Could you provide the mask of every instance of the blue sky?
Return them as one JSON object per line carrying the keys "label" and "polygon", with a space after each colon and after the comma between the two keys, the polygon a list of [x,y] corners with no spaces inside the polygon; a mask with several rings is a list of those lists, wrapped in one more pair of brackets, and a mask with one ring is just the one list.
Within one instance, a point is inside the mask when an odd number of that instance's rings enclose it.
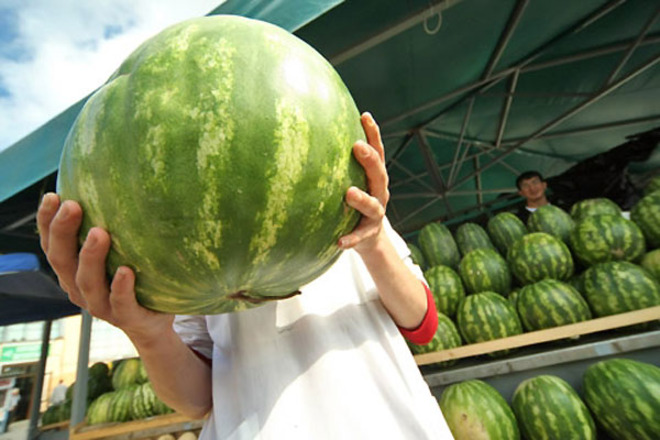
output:
{"label": "blue sky", "polygon": [[188,18],[205,15],[219,5],[223,0],[4,0],[0,0],[0,150],[7,148],[100,86],[119,65],[124,58],[143,41],[169,25]]}

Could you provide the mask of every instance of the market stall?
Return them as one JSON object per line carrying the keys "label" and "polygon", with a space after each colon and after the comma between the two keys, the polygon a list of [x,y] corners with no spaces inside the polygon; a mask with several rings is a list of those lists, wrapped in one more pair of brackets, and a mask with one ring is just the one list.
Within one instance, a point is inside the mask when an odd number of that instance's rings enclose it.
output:
{"label": "market stall", "polygon": [[[577,168],[586,177],[596,177],[594,165],[587,160],[622,146],[616,170],[597,175],[602,182],[615,181],[623,185],[625,197],[613,203],[627,214],[642,200],[643,188],[660,169],[660,152],[657,148],[660,44],[660,9],[649,1],[532,2],[524,0],[502,2],[445,0],[429,2],[359,1],[329,2],[304,18],[266,7],[266,2],[252,2],[248,7],[230,0],[213,13],[236,13],[278,22],[319,50],[335,66],[353,94],[360,109],[372,111],[382,127],[392,197],[387,211],[394,227],[413,245],[421,246],[424,259],[433,260],[432,249],[439,239],[437,231],[428,238],[422,233],[428,225],[444,225],[444,239],[460,242],[458,228],[467,224],[478,226],[495,253],[511,272],[514,265],[539,265],[539,261],[526,263],[498,247],[487,222],[521,202],[514,181],[521,172],[534,168],[549,178]],[[483,341],[460,341],[454,347],[443,347],[415,357],[438,399],[448,385],[472,379],[485,379],[508,399],[521,379],[545,372],[561,375],[577,389],[587,366],[600,359],[621,356],[657,364],[660,343],[653,323],[660,319],[660,307],[650,299],[631,308],[601,313],[540,329],[529,328]],[[83,102],[74,106],[2,155],[15,161],[36,150],[51,159],[38,165],[39,172],[13,176],[0,197],[2,201],[32,185],[52,187],[62,142]],[[79,403],[70,426],[71,438],[119,438],[139,435],[150,436],[199,428],[192,422],[171,416],[148,422],[125,422],[99,428],[82,424],[85,404]],[[527,232],[545,233],[561,241],[572,259],[570,271],[550,277],[577,283],[572,295],[593,310],[599,308],[573,274],[581,275],[597,262],[579,251],[579,240],[559,236],[565,232],[525,226]],[[6,234],[33,227],[37,200],[2,230]],[[542,280],[514,274],[516,281],[497,294],[509,301],[513,290]],[[622,259],[638,262],[646,252],[656,248],[647,242]],[[469,252],[453,244],[457,254],[455,262],[430,264],[451,266],[459,274],[459,265]],[[645,231],[651,214],[625,221]],[[81,351],[79,383],[85,383],[86,359]],[[85,401],[86,392],[82,386],[75,396],[79,402]],[[504,357],[494,358],[489,354],[510,350]],[[469,287],[468,296],[482,293],[475,287]],[[518,304],[512,301],[514,314],[521,312]],[[555,179],[555,191],[559,191],[563,183]],[[440,245],[435,252],[447,253]]]}

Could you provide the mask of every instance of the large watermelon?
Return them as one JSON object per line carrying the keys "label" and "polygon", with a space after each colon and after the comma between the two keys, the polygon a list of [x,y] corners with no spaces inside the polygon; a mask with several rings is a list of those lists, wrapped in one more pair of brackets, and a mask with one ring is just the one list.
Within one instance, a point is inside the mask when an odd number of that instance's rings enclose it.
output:
{"label": "large watermelon", "polygon": [[516,305],[521,321],[526,330],[530,331],[565,325],[591,319],[592,315],[587,303],[577,290],[568,284],[552,279],[547,279],[525,286],[521,290]]}
{"label": "large watermelon", "polygon": [[448,386],[443,392],[439,401],[442,412],[455,440],[520,440],[520,434],[514,413],[506,401],[498,391],[490,385],[480,380],[469,380]]}
{"label": "large watermelon", "polygon": [[303,41],[274,25],[237,16],[206,16],[172,26],[143,43],[85,103],[65,142],[58,175],[58,187],[62,198],[79,201],[85,213],[81,236],[92,226],[107,228],[113,239],[107,267],[112,274],[119,265],[130,265],[137,274],[136,294],[140,304],[158,311],[186,314],[230,312],[297,293],[299,287],[321,275],[339,256],[338,238],[352,230],[360,216],[343,201],[349,186],[366,187],[364,171],[352,155],[353,143],[364,136],[359,113],[345,85],[329,63]]}
{"label": "large watermelon", "polygon": [[615,440],[660,440],[660,368],[651,364],[623,358],[615,358],[596,363],[587,368],[583,376],[583,386],[584,398],[588,406],[594,415],[597,423]]}
{"label": "large watermelon", "polygon": [[463,285],[459,276],[453,269],[447,266],[434,266],[424,272],[424,276],[434,297],[436,305],[438,311],[450,317],[454,316],[459,303],[465,297],[465,293]]}
{"label": "large watermelon", "polygon": [[464,256],[470,252],[477,249],[495,249],[495,248],[484,228],[475,223],[467,222],[460,225],[455,232],[455,239],[461,255]]}
{"label": "large watermelon", "polygon": [[492,241],[498,249],[503,255],[507,254],[509,248],[513,243],[524,235],[528,233],[528,231],[524,223],[515,214],[508,212],[503,212],[494,216],[488,221],[487,228],[489,234]]}
{"label": "large watermelon", "polygon": [[634,205],[630,212],[631,220],[639,226],[647,241],[650,249],[654,249],[660,247],[660,189],[647,195]]}
{"label": "large watermelon", "polygon": [[585,199],[577,202],[571,207],[570,214],[575,221],[578,221],[589,216],[596,215],[622,215],[622,210],[616,203],[609,199],[605,198],[592,198],[590,199]]}
{"label": "large watermelon", "polygon": [[562,240],[563,242],[568,243],[571,231],[574,229],[575,223],[571,216],[559,207],[552,205],[545,205],[536,209],[529,217],[527,223],[528,230],[531,232],[545,232],[554,236]]}
{"label": "large watermelon", "polygon": [[[523,332],[520,320],[512,304],[504,297],[494,292],[483,292],[467,296],[459,305],[456,316],[458,327],[463,339],[468,343],[477,343],[502,338],[519,334]],[[494,357],[508,353],[507,349],[489,354]]]}
{"label": "large watermelon", "polygon": [[418,243],[429,267],[443,265],[455,268],[459,265],[460,255],[457,245],[453,236],[447,227],[440,223],[434,222],[426,225],[421,229],[418,238]]}
{"label": "large watermelon", "polygon": [[647,272],[639,266],[628,262],[609,262],[597,264],[589,268],[584,274],[585,297],[595,315],[601,317],[635,310],[660,305],[660,284]]}
{"label": "large watermelon", "polygon": [[649,273],[660,283],[660,249],[656,249],[645,254],[640,261],[640,265]]}
{"label": "large watermelon", "polygon": [[494,249],[484,249],[482,248],[473,250],[463,257],[459,265],[459,273],[469,293],[475,293],[487,291],[493,291],[507,297],[511,289],[511,274],[506,260]]}
{"label": "large watermelon", "polygon": [[[462,341],[459,333],[453,321],[448,317],[438,311],[438,326],[432,341],[425,345],[420,345],[409,343],[408,344],[413,354],[423,354],[457,347],[462,345]],[[451,360],[435,364],[441,366],[448,366],[453,364],[456,360]]]}
{"label": "large watermelon", "polygon": [[507,255],[507,259],[512,273],[521,284],[530,284],[548,278],[562,280],[570,278],[574,270],[574,264],[570,250],[562,241],[549,234],[541,232],[527,234],[522,237],[511,246]]}
{"label": "large watermelon", "polygon": [[586,267],[600,262],[613,261],[633,261],[640,257],[645,251],[645,240],[641,230],[632,222],[619,215],[594,215],[585,218],[577,223],[571,235],[570,242],[573,251],[576,256]]}
{"label": "large watermelon", "polygon": [[573,388],[565,381],[557,376],[547,375],[539,375],[521,382],[514,392],[512,399],[512,407],[524,438],[532,440],[541,439],[566,440],[593,440],[597,439],[595,423],[587,407]]}

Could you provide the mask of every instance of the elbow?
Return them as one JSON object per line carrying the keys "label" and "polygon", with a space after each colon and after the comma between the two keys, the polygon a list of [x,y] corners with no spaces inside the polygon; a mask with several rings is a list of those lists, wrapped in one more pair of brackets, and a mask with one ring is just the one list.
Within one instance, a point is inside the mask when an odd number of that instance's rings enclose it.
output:
{"label": "elbow", "polygon": [[176,412],[185,416],[191,419],[197,420],[206,418],[213,406],[209,404],[208,406],[190,406],[183,408],[176,408]]}

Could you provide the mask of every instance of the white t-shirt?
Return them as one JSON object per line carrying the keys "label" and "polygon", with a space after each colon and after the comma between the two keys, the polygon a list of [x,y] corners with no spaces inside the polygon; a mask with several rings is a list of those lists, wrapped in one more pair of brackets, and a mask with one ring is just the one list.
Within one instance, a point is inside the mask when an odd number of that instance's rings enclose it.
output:
{"label": "white t-shirt", "polygon": [[[451,433],[401,334],[381,303],[373,281],[358,254],[347,250],[328,271],[301,289],[301,294],[289,299],[273,302],[250,310],[227,314],[204,316],[176,316],[175,329],[187,344],[212,359],[213,407],[199,440],[242,439],[361,439],[416,439],[452,439]],[[400,255],[421,279],[421,270],[411,262],[405,242],[387,225],[389,235]]]}

